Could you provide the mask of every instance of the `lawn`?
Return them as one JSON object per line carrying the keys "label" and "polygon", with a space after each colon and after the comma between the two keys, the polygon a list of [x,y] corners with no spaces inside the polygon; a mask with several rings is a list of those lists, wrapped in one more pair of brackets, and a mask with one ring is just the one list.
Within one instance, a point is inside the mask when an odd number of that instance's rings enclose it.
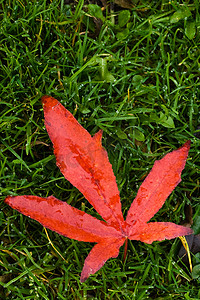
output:
{"label": "lawn", "polygon": [[93,136],[99,129],[103,130],[103,145],[106,149],[115,175],[120,192],[123,212],[125,216],[142,182],[151,169],[155,161],[191,139],[191,147],[187,162],[182,174],[182,180],[152,220],[173,222],[177,224],[191,223],[196,235],[200,233],[200,176],[200,42],[200,5],[198,0],[188,1],[131,1],[112,1],[16,0],[0,0],[0,94],[0,188],[0,299],[123,299],[139,300],[148,299],[185,299],[189,300],[200,299],[200,248],[197,244],[197,253],[191,253],[193,270],[178,257],[178,252],[181,245],[179,239],[155,242],[151,245],[136,241],[129,241],[127,259],[123,262],[123,246],[117,258],[108,260],[104,266],[84,283],[80,283],[80,275],[85,259],[92,248],[93,244],[72,240],[44,228],[37,222],[17,212],[3,202],[7,195],[34,195],[45,197],[52,195],[63,201],[96,217],[97,213],[78,190],[66,180],[56,165],[52,144],[45,129],[41,97],[46,94],[58,99],[76,118],[82,126]]}

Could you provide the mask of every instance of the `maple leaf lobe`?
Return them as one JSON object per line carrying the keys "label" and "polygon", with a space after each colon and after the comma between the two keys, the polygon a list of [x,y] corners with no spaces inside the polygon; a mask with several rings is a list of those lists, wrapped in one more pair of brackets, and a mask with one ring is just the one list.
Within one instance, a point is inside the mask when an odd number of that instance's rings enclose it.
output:
{"label": "maple leaf lobe", "polygon": [[109,226],[103,221],[101,221],[84,212],[73,207],[65,202],[59,200],[52,196],[45,198],[40,197],[36,196],[25,195],[23,196],[8,196],[5,200],[6,203],[15,209],[27,216],[38,221],[44,226],[61,234],[69,238],[72,238],[81,241],[94,242],[98,243],[103,241],[117,238],[121,240],[121,233],[114,228]]}
{"label": "maple leaf lobe", "polygon": [[[155,161],[154,165],[150,172],[141,185],[136,196],[136,197],[132,203],[127,215],[126,222],[127,224],[132,225],[132,222],[139,221],[144,222],[148,222],[158,211],[163,205],[167,198],[178,184],[181,180],[181,173],[185,165],[187,159],[188,153],[190,146],[190,141],[187,141],[182,147],[167,154],[160,160]],[[129,234],[132,235],[133,227],[129,229]]]}
{"label": "maple leaf lobe", "polygon": [[124,227],[124,221],[121,209],[121,205],[118,188],[116,183],[116,179],[106,151],[102,146],[101,142],[102,136],[102,129],[92,137],[87,130],[82,127],[70,112],[67,111],[58,101],[53,98],[45,95],[42,99],[43,104],[46,128],[54,147],[54,152],[57,164],[65,178],[73,184],[85,197],[108,224],[113,226],[118,229]]}

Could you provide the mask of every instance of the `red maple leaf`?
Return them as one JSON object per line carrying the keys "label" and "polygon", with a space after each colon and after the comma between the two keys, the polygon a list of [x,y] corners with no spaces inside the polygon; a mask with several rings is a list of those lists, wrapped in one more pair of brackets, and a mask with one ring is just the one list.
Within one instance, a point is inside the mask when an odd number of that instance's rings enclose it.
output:
{"label": "red maple leaf", "polygon": [[119,249],[127,239],[134,240],[139,240],[146,243],[150,243],[167,239],[171,239],[179,236],[191,234],[194,231],[188,228],[168,222],[148,222],[162,206],[166,199],[181,180],[181,173],[185,165],[191,141],[187,141],[182,147],[167,154],[160,160],[155,162],[151,171],[139,188],[137,195],[132,204],[128,212],[126,220],[123,218],[119,193],[112,167],[109,162],[107,152],[102,146],[101,142],[102,134],[101,130],[92,137],[78,122],[69,111],[64,108],[57,100],[49,96],[43,96],[42,99],[44,109],[45,125],[51,140],[53,143],[57,164],[65,178],[79,190],[102,217],[106,221],[101,221],[84,212],[77,209],[59,200],[52,196],[45,198],[27,195],[14,197],[8,196],[5,200],[11,207],[41,223],[42,225],[67,237],[81,241],[97,243],[91,251],[85,261],[81,276],[81,282],[84,282],[90,275],[98,271],[110,257],[118,257]]}

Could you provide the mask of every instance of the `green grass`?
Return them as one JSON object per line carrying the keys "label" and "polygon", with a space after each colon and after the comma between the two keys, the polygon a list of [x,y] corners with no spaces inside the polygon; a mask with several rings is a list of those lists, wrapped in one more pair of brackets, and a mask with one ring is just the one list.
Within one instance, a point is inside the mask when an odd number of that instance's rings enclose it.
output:
{"label": "green grass", "polygon": [[199,79],[200,33],[199,1],[139,1],[130,12],[130,20],[127,11],[117,19],[123,9],[115,5],[111,12],[109,5],[103,13],[102,26],[97,24],[92,17],[92,9],[86,1],[78,1],[73,5],[66,5],[63,0],[42,0],[34,1],[0,0],[1,27],[0,36],[0,129],[0,165],[0,199],[0,299],[154,299],[200,299],[199,276],[193,280],[191,273],[177,258],[178,240],[158,242],[149,245],[139,242],[129,242],[128,255],[124,265],[123,260],[123,246],[117,259],[110,259],[100,271],[93,275],[82,285],[79,280],[84,261],[93,245],[68,239],[48,230],[49,236],[53,244],[66,260],[62,259],[50,244],[43,227],[38,223],[9,208],[3,201],[7,195],[19,195],[28,194],[42,196],[52,195],[92,214],[97,215],[80,193],[66,181],[56,166],[52,146],[44,126],[41,95],[48,94],[60,100],[63,105],[74,114],[83,127],[93,134],[100,129],[104,130],[103,143],[109,155],[120,191],[124,216],[127,212],[141,183],[151,168],[155,160],[183,144],[189,138],[192,142],[189,157],[180,183],[153,219],[159,221],[171,221],[179,224],[184,218],[184,206],[189,203],[193,209],[196,233],[200,232],[198,222],[200,214],[199,180],[200,168],[200,126],[200,84]]}

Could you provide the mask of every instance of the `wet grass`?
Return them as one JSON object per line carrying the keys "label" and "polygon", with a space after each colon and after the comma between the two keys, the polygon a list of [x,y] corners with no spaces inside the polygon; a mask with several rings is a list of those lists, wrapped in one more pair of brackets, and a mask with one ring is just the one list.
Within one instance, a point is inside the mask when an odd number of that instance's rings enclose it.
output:
{"label": "wet grass", "polygon": [[[66,181],[56,166],[51,143],[44,127],[43,112],[40,98],[43,94],[48,94],[58,99],[72,112],[82,125],[92,134],[100,129],[104,130],[103,144],[107,150],[120,190],[124,216],[129,208],[142,181],[148,173],[156,159],[160,158],[167,152],[177,148],[190,138],[192,142],[189,157],[183,173],[181,182],[154,218],[158,221],[171,221],[178,224],[185,219],[184,208],[186,204],[193,206],[194,219],[199,220],[200,210],[199,198],[200,150],[200,119],[199,80],[200,34],[199,1],[180,2],[176,1],[140,1],[130,12],[119,15],[123,9],[115,5],[111,11],[109,7],[103,11],[102,21],[92,18],[92,8],[82,1],[70,6],[63,1],[1,1],[0,66],[0,125],[1,129],[0,142],[1,149],[0,154],[0,208],[0,299],[178,299],[200,299],[199,278],[193,279],[189,270],[177,259],[178,241],[155,242],[151,245],[138,242],[129,242],[128,255],[124,265],[122,247],[118,258],[109,260],[102,269],[82,284],[79,279],[84,260],[91,249],[92,245],[71,240],[48,230],[50,240],[65,260],[53,248],[42,226],[8,207],[3,201],[7,195],[17,195],[30,194],[44,197],[51,194],[81,209],[85,207],[87,211],[94,215],[96,214],[78,191]],[[196,233],[200,232],[197,224]]]}

